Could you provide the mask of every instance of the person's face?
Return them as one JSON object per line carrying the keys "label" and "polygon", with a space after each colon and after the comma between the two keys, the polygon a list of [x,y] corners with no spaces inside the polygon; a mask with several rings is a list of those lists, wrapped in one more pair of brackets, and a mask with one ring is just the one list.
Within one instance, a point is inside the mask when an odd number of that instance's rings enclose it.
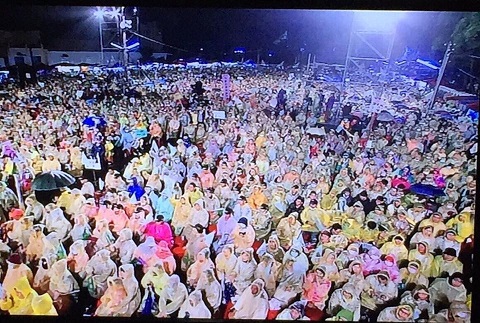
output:
{"label": "person's face", "polygon": [[430,227],[426,228],[423,231],[424,235],[427,236],[431,236],[433,233],[433,229]]}
{"label": "person's face", "polygon": [[398,313],[399,318],[402,320],[406,320],[410,318],[410,312],[406,309],[402,308]]}
{"label": "person's face", "polygon": [[449,232],[446,236],[447,240],[452,241],[456,240],[455,239],[455,235],[453,233]]}
{"label": "person's face", "polygon": [[204,262],[205,260],[206,259],[204,254],[202,253],[201,253],[197,256],[197,260],[200,262]]}
{"label": "person's face", "polygon": [[455,257],[450,255],[444,254],[443,255],[443,259],[446,261],[452,261],[456,258]]}
{"label": "person's face", "polygon": [[456,278],[452,280],[452,286],[456,288],[457,288],[463,285],[463,280],[460,278]]}
{"label": "person's face", "polygon": [[230,249],[228,248],[224,248],[222,251],[223,255],[227,258],[229,258],[230,257],[232,253]]}
{"label": "person's face", "polygon": [[322,234],[321,233],[320,238],[322,242],[323,243],[328,242],[330,238],[328,235]]}
{"label": "person's face", "polygon": [[188,187],[188,190],[191,192],[195,191],[195,187],[194,186],[190,184]]}
{"label": "person's face", "polygon": [[398,246],[399,246],[404,242],[400,239],[394,239],[394,243]]}
{"label": "person's face", "polygon": [[255,285],[251,285],[251,288],[250,288],[253,295],[254,295],[258,294],[259,290],[258,286],[254,284]]}
{"label": "person's face", "polygon": [[380,284],[385,285],[386,285],[388,280],[386,280],[388,279],[382,276],[378,276],[378,280]]}
{"label": "person's face", "polygon": [[426,248],[423,244],[419,244],[418,247],[418,251],[423,254],[424,253],[426,252]]}
{"label": "person's face", "polygon": [[250,257],[248,253],[246,253],[246,252],[242,254],[241,257],[243,262],[248,262],[250,261]]}

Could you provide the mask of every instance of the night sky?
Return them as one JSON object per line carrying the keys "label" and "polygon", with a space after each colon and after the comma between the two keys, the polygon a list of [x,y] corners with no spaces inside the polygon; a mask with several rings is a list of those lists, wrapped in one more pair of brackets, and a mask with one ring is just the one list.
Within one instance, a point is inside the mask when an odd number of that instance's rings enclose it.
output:
{"label": "night sky", "polygon": [[[317,61],[343,63],[350,35],[350,28],[353,15],[353,11],[284,10],[213,9],[159,8],[139,8],[141,22],[157,21],[161,30],[164,43],[186,49],[189,53],[183,53],[185,58],[197,56],[200,48],[204,48],[204,52],[207,58],[220,58],[224,52],[230,53],[234,47],[244,47],[248,51],[262,49],[264,53],[271,51],[296,56],[302,46],[306,52],[317,55]],[[0,22],[0,30],[40,30],[45,48],[67,48],[72,39],[77,39],[86,44],[86,50],[98,50],[98,26],[93,15],[95,8],[91,7],[18,7],[2,8],[3,13]],[[445,26],[439,26],[438,12],[415,12],[407,14],[404,20],[400,22],[397,31],[394,55],[401,55],[406,45],[426,53],[430,51],[431,43],[438,32],[447,32]],[[277,46],[272,43],[285,31],[288,31],[288,41]],[[456,13],[449,13],[452,27],[462,14]],[[250,53],[249,58],[255,58],[257,53]]]}

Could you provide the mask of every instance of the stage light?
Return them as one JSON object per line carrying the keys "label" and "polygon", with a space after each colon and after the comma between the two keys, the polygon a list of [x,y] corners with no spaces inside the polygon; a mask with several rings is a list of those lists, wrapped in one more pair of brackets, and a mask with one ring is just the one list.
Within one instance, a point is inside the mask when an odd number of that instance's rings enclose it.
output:
{"label": "stage light", "polygon": [[106,11],[102,8],[101,7],[97,7],[96,11],[94,12],[94,16],[98,19],[102,19],[105,15]]}

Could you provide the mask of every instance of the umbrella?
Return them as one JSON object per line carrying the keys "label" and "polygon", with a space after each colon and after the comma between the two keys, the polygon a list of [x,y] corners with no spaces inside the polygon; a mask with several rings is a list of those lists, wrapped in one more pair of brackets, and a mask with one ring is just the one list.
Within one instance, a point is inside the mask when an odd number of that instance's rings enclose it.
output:
{"label": "umbrella", "polygon": [[409,182],[406,180],[402,178],[396,178],[391,181],[391,186],[396,188],[400,185],[403,185],[405,189],[409,190],[411,186]]}
{"label": "umbrella", "polygon": [[435,186],[427,184],[422,184],[418,183],[411,186],[410,189],[411,192],[418,195],[430,196],[431,197],[446,196],[445,192],[441,189]]}
{"label": "umbrella", "polygon": [[32,189],[36,191],[49,191],[58,189],[66,187],[76,182],[75,178],[69,174],[62,171],[49,171],[51,172],[46,172],[39,175],[35,178],[32,184]]}
{"label": "umbrella", "polygon": [[106,121],[102,118],[94,116],[90,116],[92,117],[87,117],[83,122],[83,124],[89,126],[89,127],[104,126],[106,125]]}
{"label": "umbrella", "polygon": [[377,117],[377,121],[384,122],[389,122],[394,121],[395,118],[392,115],[392,114],[387,111],[383,111],[379,113]]}

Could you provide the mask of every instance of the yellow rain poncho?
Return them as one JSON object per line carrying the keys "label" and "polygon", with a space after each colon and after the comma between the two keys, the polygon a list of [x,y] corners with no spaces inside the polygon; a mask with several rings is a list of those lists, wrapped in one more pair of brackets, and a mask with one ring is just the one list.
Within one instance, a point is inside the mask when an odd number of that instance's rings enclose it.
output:
{"label": "yellow rain poncho", "polygon": [[0,300],[0,309],[4,311],[8,311],[10,315],[33,315],[32,302],[33,298],[38,295],[32,288],[27,278],[24,276],[20,278],[12,288],[10,292],[9,291],[6,300]]}
{"label": "yellow rain poncho", "polygon": [[42,295],[36,296],[33,297],[31,306],[33,311],[32,315],[53,316],[57,316],[58,314],[54,306],[53,305],[53,301],[48,293]]}
{"label": "yellow rain poncho", "polygon": [[471,213],[467,212],[462,212],[447,222],[447,228],[453,228],[457,233],[456,240],[460,243],[465,242],[463,241],[474,233],[474,222],[471,217]]}

